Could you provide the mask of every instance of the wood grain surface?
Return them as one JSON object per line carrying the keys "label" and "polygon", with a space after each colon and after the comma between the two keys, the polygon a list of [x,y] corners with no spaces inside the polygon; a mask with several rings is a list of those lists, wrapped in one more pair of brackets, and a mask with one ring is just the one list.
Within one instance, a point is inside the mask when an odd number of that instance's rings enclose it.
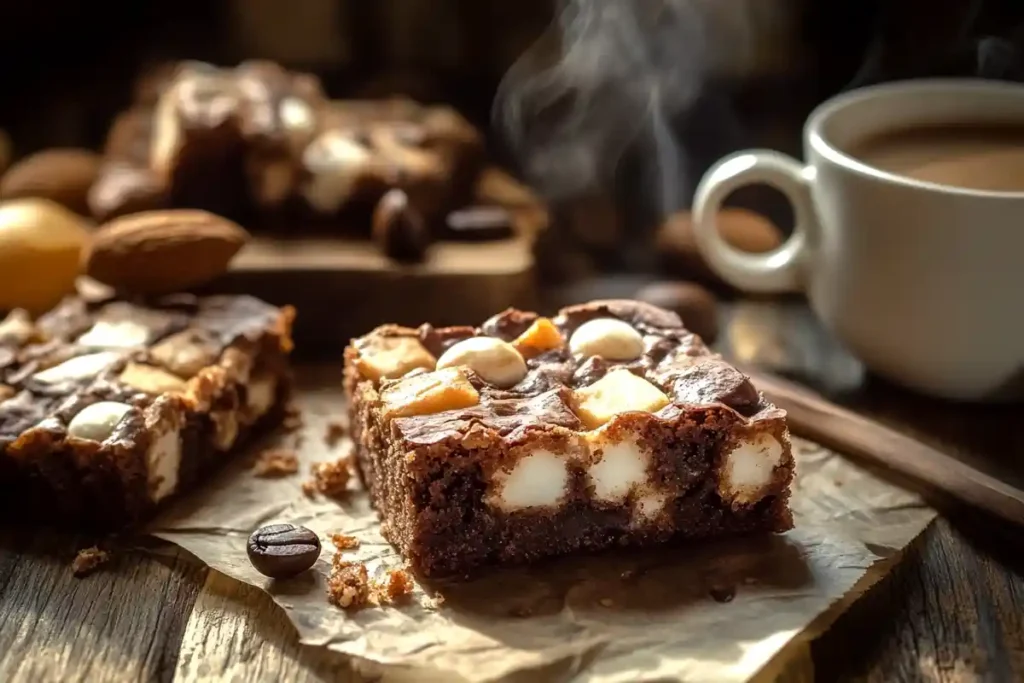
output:
{"label": "wood grain surface", "polygon": [[[374,681],[372,673],[354,671],[344,658],[300,644],[290,625],[264,594],[209,570],[185,552],[168,545],[131,538],[115,541],[114,561],[87,578],[74,578],[69,566],[77,550],[95,544],[95,538],[9,526],[0,530],[0,681]],[[1024,531],[971,509],[950,509],[917,540],[896,568],[776,675],[783,681],[1024,681]],[[762,303],[731,308],[728,325],[761,327],[763,366],[800,376],[852,404],[869,405],[900,431],[942,435],[940,447],[992,472],[1007,470],[1021,478],[1024,463],[1016,462],[1023,451],[1006,452],[1019,430],[1017,410],[965,409],[960,412],[867,378],[814,327],[802,304]],[[771,346],[773,324],[788,325],[781,355]],[[726,352],[736,357],[735,335],[726,334]],[[815,362],[822,370],[812,378]]]}

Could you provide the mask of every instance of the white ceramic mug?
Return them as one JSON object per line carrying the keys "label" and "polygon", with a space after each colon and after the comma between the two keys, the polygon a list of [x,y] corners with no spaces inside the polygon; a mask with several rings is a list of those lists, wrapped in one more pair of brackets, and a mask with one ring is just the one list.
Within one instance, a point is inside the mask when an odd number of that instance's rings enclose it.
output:
{"label": "white ceramic mug", "polygon": [[[1024,127],[1024,86],[997,82],[941,79],[894,83],[853,91],[825,102],[811,114],[804,129],[805,164],[771,150],[744,151],[720,160],[703,178],[696,192],[693,209],[697,243],[708,263],[727,282],[749,292],[805,291],[814,310],[826,327],[873,371],[907,387],[945,398],[976,400],[1019,397],[1024,380],[1024,192],[992,192],[964,189],[920,181],[873,168],[846,153],[850,145],[874,134],[920,125],[962,122],[1019,121]],[[775,251],[761,255],[739,252],[728,245],[717,232],[716,215],[724,199],[738,187],[755,183],[770,184],[789,196],[797,222],[791,237]]]}

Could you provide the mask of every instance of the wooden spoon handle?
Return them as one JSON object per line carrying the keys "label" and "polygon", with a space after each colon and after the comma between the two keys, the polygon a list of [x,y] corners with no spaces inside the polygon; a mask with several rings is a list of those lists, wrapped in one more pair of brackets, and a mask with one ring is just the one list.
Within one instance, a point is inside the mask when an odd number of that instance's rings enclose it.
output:
{"label": "wooden spoon handle", "polygon": [[828,401],[812,391],[772,375],[744,370],[759,389],[774,403],[787,411],[789,424],[792,431],[840,453],[856,457],[917,480],[938,490],[1014,523],[1024,525],[1024,492],[1019,490],[940,451],[876,422]]}

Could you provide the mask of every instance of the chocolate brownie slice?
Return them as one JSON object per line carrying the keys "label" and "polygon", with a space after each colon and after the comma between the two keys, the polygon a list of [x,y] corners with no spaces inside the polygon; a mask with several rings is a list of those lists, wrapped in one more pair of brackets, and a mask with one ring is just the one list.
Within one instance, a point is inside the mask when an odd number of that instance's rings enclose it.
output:
{"label": "chocolate brownie slice", "polygon": [[18,518],[42,519],[67,525],[113,527],[144,521],[164,501],[195,486],[253,432],[279,419],[290,382],[288,367],[292,310],[276,308],[251,297],[174,295],[145,305],[110,299],[92,302],[72,297],[35,322],[14,311],[0,326],[0,505],[18,511]]}
{"label": "chocolate brownie slice", "polygon": [[345,351],[345,383],[361,475],[382,520],[384,534],[424,576],[467,574],[482,565],[527,562],[547,556],[626,545],[647,546],[680,539],[785,531],[793,525],[788,503],[793,461],[784,412],[767,402],[746,377],[709,350],[673,313],[633,301],[609,300],[565,308],[552,319],[510,308],[478,327],[422,328],[382,327],[355,341]]}

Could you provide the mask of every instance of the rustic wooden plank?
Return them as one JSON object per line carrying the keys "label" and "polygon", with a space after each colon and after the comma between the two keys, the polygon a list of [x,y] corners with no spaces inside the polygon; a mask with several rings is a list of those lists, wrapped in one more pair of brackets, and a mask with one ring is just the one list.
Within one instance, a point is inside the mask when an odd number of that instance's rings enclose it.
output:
{"label": "rustic wooden plank", "polygon": [[0,603],[3,617],[0,629],[0,680],[7,682],[86,681],[171,680],[186,619],[208,570],[182,551],[162,543],[157,552],[117,551],[111,563],[86,578],[75,578],[69,566],[77,550],[92,544],[91,539],[29,530],[0,531]]}
{"label": "rustic wooden plank", "polygon": [[214,571],[210,571],[185,626],[174,680],[182,682],[214,680],[257,682],[287,681],[296,683],[327,680],[342,683],[361,680],[353,670],[349,660],[323,648],[304,646],[299,643],[297,633],[282,611],[261,591]]}
{"label": "rustic wooden plank", "polygon": [[819,680],[868,681],[919,680],[942,682],[985,680],[998,681],[1024,680],[1024,575],[1020,572],[1024,560],[1008,555],[1007,548],[1021,548],[1022,534],[990,519],[958,527],[941,518],[913,546],[908,557],[876,590],[849,610],[813,647]]}

